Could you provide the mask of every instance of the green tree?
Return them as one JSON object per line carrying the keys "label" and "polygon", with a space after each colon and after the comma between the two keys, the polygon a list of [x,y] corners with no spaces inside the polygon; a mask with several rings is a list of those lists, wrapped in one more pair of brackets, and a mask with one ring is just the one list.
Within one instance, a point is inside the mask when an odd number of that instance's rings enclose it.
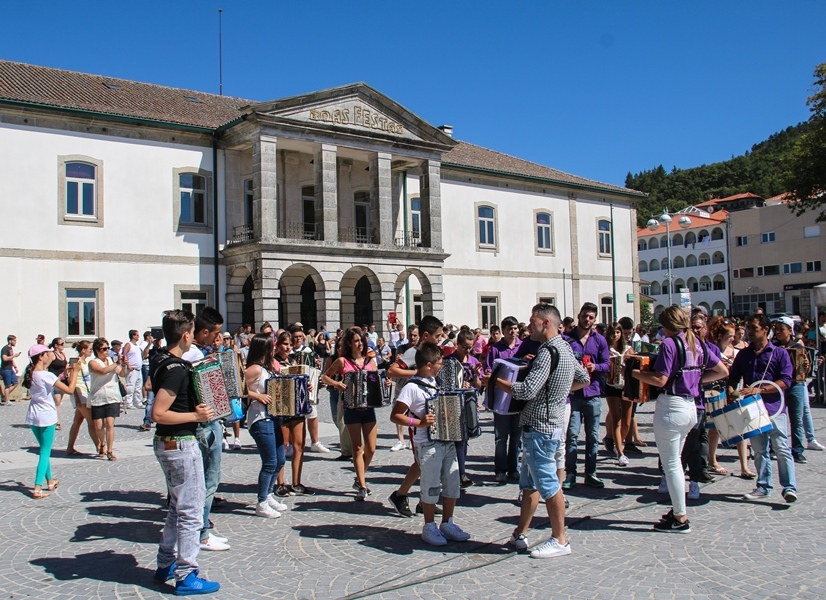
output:
{"label": "green tree", "polygon": [[791,198],[790,209],[799,215],[812,210],[819,211],[817,221],[821,222],[826,221],[826,165],[826,63],[821,63],[814,69],[815,85],[815,93],[806,100],[812,114],[809,120],[809,130],[796,143],[790,160],[786,181]]}
{"label": "green tree", "polygon": [[650,327],[653,323],[654,319],[654,316],[652,311],[650,302],[644,300],[640,300],[640,324],[646,327]]}

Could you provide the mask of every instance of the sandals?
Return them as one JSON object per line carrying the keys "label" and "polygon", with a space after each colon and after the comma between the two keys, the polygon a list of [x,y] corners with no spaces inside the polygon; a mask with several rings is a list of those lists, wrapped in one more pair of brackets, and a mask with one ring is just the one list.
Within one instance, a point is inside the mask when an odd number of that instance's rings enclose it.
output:
{"label": "sandals", "polygon": [[756,474],[748,471],[742,471],[740,475],[741,478],[747,480],[752,480],[756,478]]}
{"label": "sandals", "polygon": [[45,492],[41,490],[33,490],[32,493],[32,498],[35,499],[43,499],[49,497],[49,493]]}
{"label": "sandals", "polygon": [[97,459],[102,459],[106,458],[106,454],[105,447],[102,443],[98,448],[98,454]]}
{"label": "sandals", "polygon": [[60,431],[62,428],[61,424],[59,423],[58,422],[55,426],[55,429],[58,431]]}
{"label": "sandals", "polygon": [[52,484],[47,486],[46,490],[52,491],[56,490],[59,486],[61,480],[55,479],[53,481],[52,479]]}
{"label": "sandals", "polygon": [[109,461],[114,461],[118,460],[116,456],[111,452],[107,452],[106,454],[108,458]]}
{"label": "sandals", "polygon": [[709,472],[719,475],[725,475],[729,473],[728,470],[718,465],[719,466],[711,467],[711,465],[708,469]]}

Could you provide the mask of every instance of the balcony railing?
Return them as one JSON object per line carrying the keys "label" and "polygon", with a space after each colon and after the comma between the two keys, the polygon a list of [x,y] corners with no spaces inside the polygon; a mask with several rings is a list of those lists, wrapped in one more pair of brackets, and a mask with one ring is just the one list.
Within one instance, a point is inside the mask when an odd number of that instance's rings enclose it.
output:
{"label": "balcony railing", "polygon": [[348,228],[339,231],[339,241],[348,243],[371,244],[375,243],[372,238],[372,232],[366,228]]}
{"label": "balcony railing", "polygon": [[394,240],[394,245],[397,247],[411,248],[422,247],[422,240],[420,234],[416,233],[407,233],[402,236],[396,237]]}
{"label": "balcony railing", "polygon": [[233,233],[231,238],[227,240],[226,245],[228,246],[252,240],[254,234],[252,225],[244,225],[233,228]]}
{"label": "balcony railing", "polygon": [[290,222],[280,224],[278,231],[278,237],[288,239],[317,240],[318,238],[316,223]]}

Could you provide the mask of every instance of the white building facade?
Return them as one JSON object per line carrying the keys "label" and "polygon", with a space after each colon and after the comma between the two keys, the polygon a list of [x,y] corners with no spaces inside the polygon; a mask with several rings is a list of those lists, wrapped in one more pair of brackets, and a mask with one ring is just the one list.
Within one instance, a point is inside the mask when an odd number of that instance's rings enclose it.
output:
{"label": "white building facade", "polygon": [[455,140],[363,83],[265,104],[0,60],[0,194],[3,234],[0,263],[4,277],[2,334],[15,333],[24,345],[38,333],[67,339],[124,338],[128,330],[158,325],[165,308],[215,306],[226,316],[228,330],[242,323],[284,325],[300,320],[307,327],[374,323],[382,331],[392,311],[406,324],[429,312],[457,325],[486,326],[511,314],[524,321],[537,300],[551,301],[570,315],[586,300],[600,305],[602,321],[636,314],[634,299],[639,293],[635,202],[642,194],[560,172]]}

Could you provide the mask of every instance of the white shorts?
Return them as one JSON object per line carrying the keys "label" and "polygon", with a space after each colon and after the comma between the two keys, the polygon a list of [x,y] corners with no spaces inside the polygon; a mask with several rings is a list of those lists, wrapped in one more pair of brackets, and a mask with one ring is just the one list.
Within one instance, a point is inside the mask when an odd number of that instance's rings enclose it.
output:
{"label": "white shorts", "polygon": [[[557,470],[565,470],[565,450],[566,446],[563,442],[557,449],[554,455],[554,459],[556,462],[556,466]],[[563,439],[567,429],[571,414],[571,404],[566,402],[564,421],[562,425]]]}
{"label": "white shorts", "polygon": [[421,468],[420,485],[420,497],[422,502],[429,504],[436,504],[440,495],[447,498],[460,498],[460,481],[458,461],[454,442],[429,441],[415,444],[416,459]]}

